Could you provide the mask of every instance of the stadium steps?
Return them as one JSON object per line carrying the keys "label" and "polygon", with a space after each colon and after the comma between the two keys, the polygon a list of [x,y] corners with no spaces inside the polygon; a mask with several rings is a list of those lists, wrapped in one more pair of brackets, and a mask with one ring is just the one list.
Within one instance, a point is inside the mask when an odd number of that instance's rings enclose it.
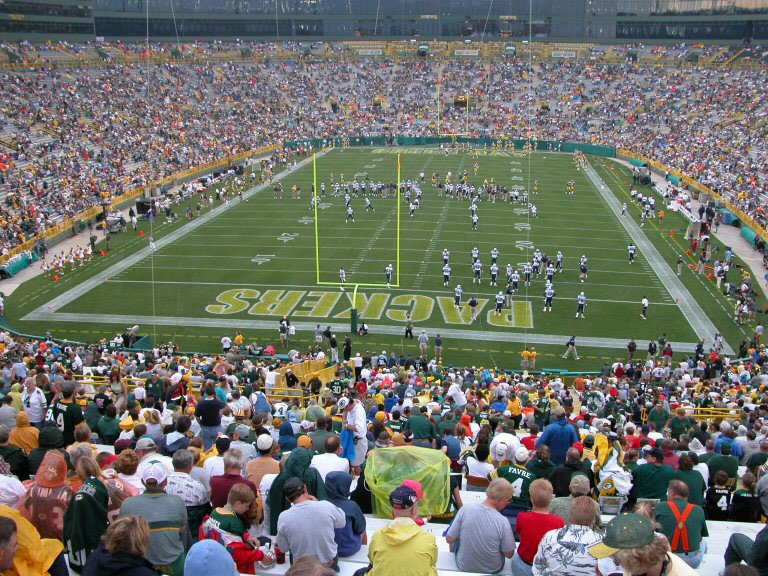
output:
{"label": "stadium steps", "polygon": [[747,50],[743,48],[739,50],[729,58],[723,64],[723,66],[730,66]]}
{"label": "stadium steps", "polygon": [[704,63],[709,64],[714,64],[718,59],[726,54],[730,49],[730,47],[726,46],[715,53],[710,57],[706,59]]}

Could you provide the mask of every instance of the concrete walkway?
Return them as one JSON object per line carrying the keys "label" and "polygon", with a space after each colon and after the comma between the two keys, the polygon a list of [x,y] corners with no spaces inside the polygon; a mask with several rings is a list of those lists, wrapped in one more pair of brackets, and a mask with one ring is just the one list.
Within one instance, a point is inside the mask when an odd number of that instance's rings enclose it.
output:
{"label": "concrete walkway", "polygon": [[[749,268],[755,281],[753,287],[758,288],[764,296],[768,295],[766,288],[765,276],[768,272],[768,268],[764,267],[762,254],[753,247],[741,234],[741,227],[721,224],[717,232],[711,234],[726,246],[730,247],[733,253],[741,259]],[[667,185],[663,175],[651,173],[653,183],[662,188]],[[697,215],[701,202],[695,199],[691,199],[692,212]],[[631,169],[633,165],[626,161],[617,159],[615,160]]]}

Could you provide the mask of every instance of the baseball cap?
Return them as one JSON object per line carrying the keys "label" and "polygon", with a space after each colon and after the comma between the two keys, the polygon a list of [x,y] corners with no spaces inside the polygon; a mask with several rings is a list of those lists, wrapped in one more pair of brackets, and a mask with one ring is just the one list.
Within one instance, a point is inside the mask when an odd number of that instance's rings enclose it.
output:
{"label": "baseball cap", "polygon": [[167,479],[167,472],[163,464],[157,461],[151,461],[147,467],[142,471],[142,480],[144,484],[146,484],[151,481],[161,484]]}
{"label": "baseball cap", "polygon": [[420,482],[411,479],[407,479],[403,481],[402,485],[406,487],[410,488],[416,492],[417,498],[421,501],[424,497],[422,485]]}
{"label": "baseball cap", "polygon": [[342,397],[338,402],[338,408],[339,410],[343,410],[347,407],[349,403],[349,399],[345,397]]}
{"label": "baseball cap", "polygon": [[266,450],[270,449],[273,445],[273,438],[268,434],[262,434],[258,436],[256,443],[258,450]]}
{"label": "baseball cap", "polygon": [[297,442],[297,447],[304,448],[311,450],[312,448],[312,440],[308,437],[310,436],[302,435],[298,437]]}
{"label": "baseball cap", "polygon": [[580,474],[576,474],[571,477],[569,485],[569,492],[573,494],[576,493],[585,495],[589,493],[590,489],[590,485],[589,480],[585,475]]}
{"label": "baseball cap", "polygon": [[400,486],[392,491],[389,497],[390,504],[392,505],[393,509],[402,510],[407,510],[414,506],[418,501],[418,496],[415,490],[407,486]]}
{"label": "baseball cap", "polygon": [[297,420],[297,416],[295,412],[289,412],[288,415],[288,421],[291,422],[296,422]]}
{"label": "baseball cap", "polygon": [[522,446],[516,451],[515,456],[516,460],[520,462],[525,461],[529,458],[530,453],[528,449],[526,447]]}
{"label": "baseball cap", "polygon": [[241,440],[247,439],[250,434],[250,428],[244,424],[240,424],[235,427],[235,432]]}
{"label": "baseball cap", "polygon": [[216,541],[211,539],[204,539],[192,545],[187,554],[184,564],[184,574],[187,576],[208,576],[211,574],[215,574],[223,576],[239,576],[233,559],[231,555],[223,545]]}
{"label": "baseball cap", "polygon": [[312,429],[312,422],[308,420],[302,420],[300,425],[301,429],[308,430]]}
{"label": "baseball cap", "polygon": [[146,450],[155,449],[156,445],[153,439],[148,437],[142,437],[136,442],[135,450]]}
{"label": "baseball cap", "polygon": [[616,517],[606,525],[605,535],[602,541],[592,545],[587,548],[590,555],[595,558],[605,558],[614,554],[620,549],[632,549],[646,546],[653,542],[655,537],[651,520],[645,516],[633,513],[624,513]]}
{"label": "baseball cap", "polygon": [[503,416],[507,417],[511,417],[512,415],[511,411],[510,410],[506,410],[503,412]]}
{"label": "baseball cap", "polygon": [[496,457],[496,460],[502,460],[506,459],[507,452],[508,446],[505,442],[499,442],[495,448],[494,453]]}

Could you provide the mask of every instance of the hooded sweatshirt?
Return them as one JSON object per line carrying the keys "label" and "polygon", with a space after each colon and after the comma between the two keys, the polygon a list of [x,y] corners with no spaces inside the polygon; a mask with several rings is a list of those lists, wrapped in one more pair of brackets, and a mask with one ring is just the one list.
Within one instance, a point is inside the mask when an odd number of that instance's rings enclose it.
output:
{"label": "hooded sweatshirt", "polygon": [[437,576],[436,564],[438,556],[438,552],[435,536],[419,527],[412,519],[400,517],[394,520],[375,534],[369,547],[369,559],[372,565],[369,576]]}
{"label": "hooded sweatshirt", "polygon": [[346,522],[345,527],[335,530],[335,541],[337,545],[337,553],[339,557],[348,557],[358,552],[361,548],[362,536],[366,529],[366,520],[358,504],[348,498],[352,481],[352,476],[345,472],[334,471],[327,474],[325,481],[325,486],[329,501],[342,510],[345,514]]}
{"label": "hooded sweatshirt", "polygon": [[312,455],[306,448],[297,447],[292,451],[285,463],[283,471],[276,477],[271,487],[268,498],[270,513],[270,533],[276,536],[278,518],[281,512],[289,508],[291,504],[284,495],[283,488],[286,481],[294,477],[300,478],[306,486],[309,493],[319,500],[327,500],[326,488],[319,472],[310,466]]}
{"label": "hooded sweatshirt", "polygon": [[550,449],[551,455],[551,462],[557,466],[564,463],[566,452],[579,438],[573,426],[564,418],[558,418],[549,424],[545,429],[541,437],[536,440],[537,447],[543,444],[547,445]]}
{"label": "hooded sweatshirt", "polygon": [[158,574],[147,560],[142,557],[129,555],[120,553],[116,554],[110,554],[105,548],[102,542],[89,558],[82,573],[82,576],[100,576],[104,574],[109,574],[112,576],[157,576]]}
{"label": "hooded sweatshirt", "polygon": [[38,445],[38,440],[39,430],[31,426],[28,414],[25,412],[19,412],[16,417],[16,427],[11,431],[10,438],[10,443],[22,449],[28,456]]}
{"label": "hooded sweatshirt", "polygon": [[[31,476],[36,474],[46,452],[53,449],[57,449],[64,446],[63,433],[54,425],[44,427],[39,431],[38,440],[38,447],[29,454],[29,472]],[[68,455],[64,457],[68,459]]]}
{"label": "hooded sweatshirt", "polygon": [[297,440],[294,434],[293,427],[290,422],[287,421],[280,425],[278,443],[282,451],[291,451],[295,449],[297,445]]}

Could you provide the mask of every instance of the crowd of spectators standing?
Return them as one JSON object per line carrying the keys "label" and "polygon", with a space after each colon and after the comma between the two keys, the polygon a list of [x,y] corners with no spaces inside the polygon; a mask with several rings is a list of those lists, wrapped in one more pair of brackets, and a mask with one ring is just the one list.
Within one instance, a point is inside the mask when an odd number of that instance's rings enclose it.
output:
{"label": "crowd of spectators standing", "polygon": [[[425,521],[449,523],[444,535],[462,572],[495,573],[509,560],[515,575],[595,574],[643,573],[642,563],[666,561],[659,574],[691,575],[707,553],[708,521],[761,522],[768,513],[768,383],[763,349],[752,349],[747,360],[731,363],[728,357],[708,358],[706,372],[698,374],[692,357],[673,364],[665,375],[647,376],[629,364],[566,385],[558,378],[473,368],[445,369],[441,364],[365,356],[360,371],[340,363],[332,383],[288,379],[288,388],[276,388],[278,369],[289,368],[275,358],[261,360],[242,354],[237,343],[221,356],[184,356],[170,344],[145,352],[126,352],[105,342],[90,346],[47,341],[16,342],[5,333],[0,408],[0,568],[34,566],[55,576],[70,570],[86,575],[201,574],[200,558],[226,572],[255,573],[287,558],[296,574],[310,565],[319,575],[367,546],[370,575],[435,574],[438,552],[434,534],[421,528]],[[418,510],[426,491],[418,481],[406,480],[389,494],[393,520],[368,539],[365,517],[375,511],[365,477],[371,455],[380,450],[429,451],[455,472],[446,484],[447,512],[424,519]],[[764,575],[768,564],[768,527],[752,539],[733,533],[723,559],[727,565],[744,562]],[[629,512],[604,525],[600,512],[616,504]],[[463,503],[464,476],[467,491],[485,491],[485,499]],[[715,417],[697,416],[716,409]]]}
{"label": "crowd of spectators standing", "polygon": [[[275,44],[254,45],[249,49],[266,57],[260,63],[226,62],[215,56],[236,46],[200,43],[175,60],[126,63],[55,67],[46,55],[29,68],[3,71],[0,99],[0,177],[2,249],[7,250],[70,216],[170,174],[264,145],[305,138],[402,135],[419,136],[469,132],[472,137],[501,137],[580,142],[622,147],[658,161],[718,191],[764,225],[763,195],[765,191],[767,110],[763,96],[768,78],[767,68],[746,69],[689,65],[679,68],[661,68],[642,63],[532,62],[522,57],[495,61],[412,59],[313,58],[277,59]],[[168,46],[118,45],[121,54],[155,57],[167,55]],[[472,113],[453,105],[453,97],[469,93]],[[436,94],[441,93],[441,119],[437,126]],[[207,60],[184,60],[193,51]],[[67,51],[76,55],[82,47],[66,46]],[[25,44],[22,51],[26,56],[36,48]]]}

